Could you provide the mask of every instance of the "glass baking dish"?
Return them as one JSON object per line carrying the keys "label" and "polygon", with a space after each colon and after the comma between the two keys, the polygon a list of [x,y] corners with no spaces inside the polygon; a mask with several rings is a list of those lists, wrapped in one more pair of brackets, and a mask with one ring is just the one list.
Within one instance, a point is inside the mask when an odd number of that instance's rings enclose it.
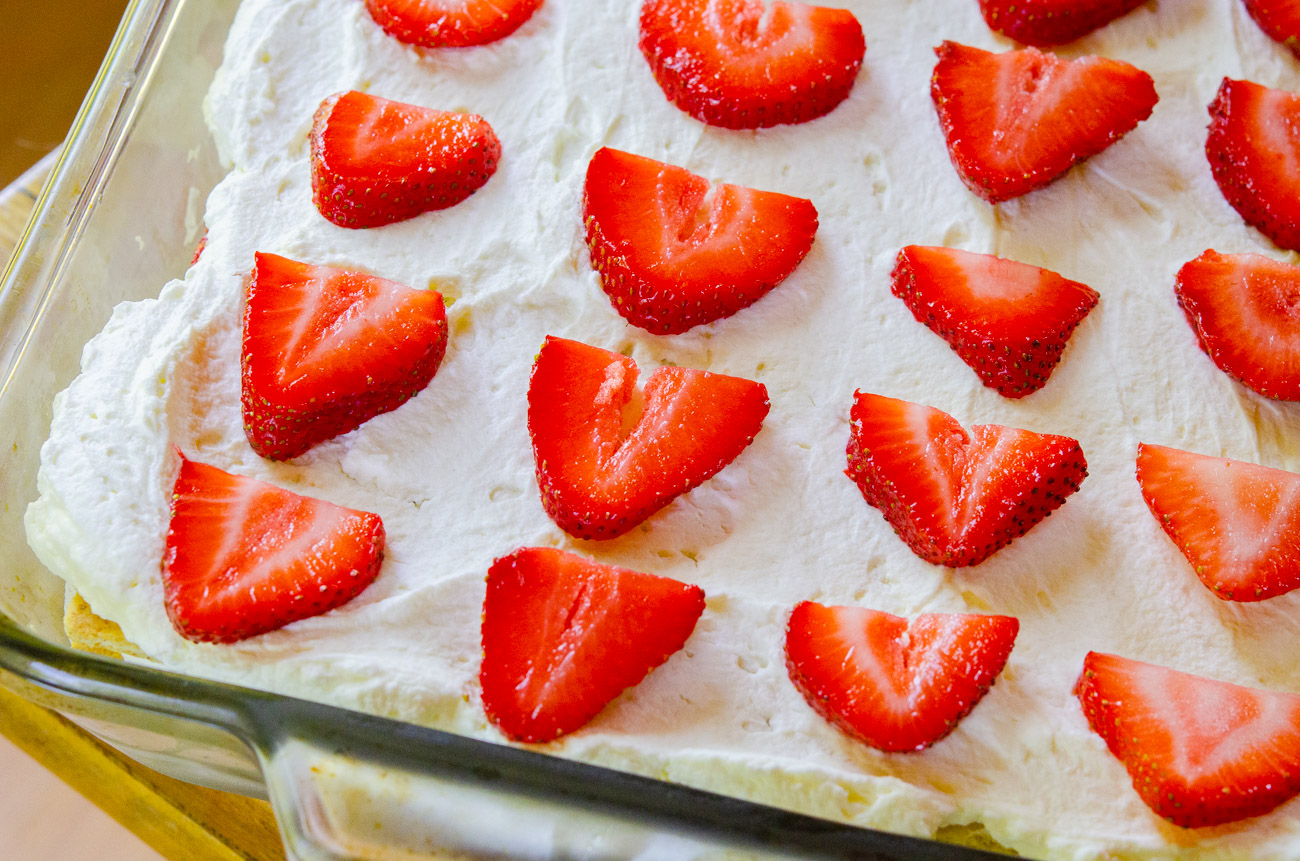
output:
{"label": "glass baking dish", "polygon": [[21,514],[33,498],[40,445],[48,432],[52,398],[76,376],[82,345],[101,329],[115,303],[154,295],[165,282],[183,270],[199,237],[204,200],[223,173],[202,117],[202,97],[215,73],[236,0],[133,0],[74,125],[0,288],[0,486],[3,492],[0,543],[7,560],[0,609],[0,683],[35,702],[54,708],[121,751],[168,775],[211,787],[271,799],[290,859],[409,859],[427,857],[623,859],[812,857],[880,859],[994,858],[989,853],[829,822],[663,782],[278,695],[168,673],[144,664],[102,658],[68,648],[62,625],[65,584],[44,569],[26,545]]}

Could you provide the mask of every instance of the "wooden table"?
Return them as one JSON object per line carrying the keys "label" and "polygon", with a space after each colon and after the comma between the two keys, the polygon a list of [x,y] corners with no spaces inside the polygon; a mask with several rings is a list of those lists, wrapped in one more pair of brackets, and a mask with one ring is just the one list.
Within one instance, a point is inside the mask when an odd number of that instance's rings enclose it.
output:
{"label": "wooden table", "polygon": [[[166,857],[175,861],[283,861],[285,856],[269,804],[265,802],[199,787],[172,779],[139,764],[107,746],[66,719],[0,688],[0,733]],[[0,262],[9,260],[48,173],[48,159],[0,193]]]}

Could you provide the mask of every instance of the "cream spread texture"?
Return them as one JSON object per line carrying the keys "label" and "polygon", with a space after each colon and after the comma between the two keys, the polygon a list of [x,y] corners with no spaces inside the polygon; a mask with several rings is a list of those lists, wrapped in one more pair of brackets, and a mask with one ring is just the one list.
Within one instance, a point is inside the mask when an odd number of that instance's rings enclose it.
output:
{"label": "cream spread texture", "polygon": [[[1204,587],[1146,509],[1133,473],[1139,441],[1300,471],[1300,411],[1259,397],[1222,374],[1199,349],[1172,293],[1177,268],[1206,249],[1284,256],[1224,202],[1203,155],[1208,106],[1224,75],[1297,91],[1300,66],[1257,28],[1238,0],[1159,0],[1059,51],[1121,58],[1152,74],[1161,102],[1134,132],[1047,188],[993,208],[969,193],[950,164],[928,90],[935,48],[944,38],[998,51],[1014,46],[985,27],[975,0],[836,0],[861,20],[869,48],[851,96],[825,118],[748,133],[709,128],[668,104],[636,46],[638,4],[627,0],[549,0],[515,35],[483,48],[419,51],[385,36],[357,0],[245,0],[205,107],[229,174],[207,200],[208,245],[200,261],[153,300],[121,306],[84,352],[82,375],[59,398],[27,529],[38,555],[154,660],[167,667],[499,740],[478,702],[479,627],[485,574],[493,559],[524,545],[549,545],[703,586],[708,608],[686,647],[584,728],[544,750],[862,824],[921,835],[973,821],[1022,854],[1049,858],[1278,857],[1300,853],[1300,800],[1257,819],[1191,833],[1165,823],[1145,807],[1070,693],[1087,650],[1103,651],[1256,687],[1300,692],[1300,592],[1257,604],[1223,603]],[[575,542],[552,524],[540,505],[525,418],[530,365],[548,333],[631,354],[645,374],[668,362],[754,379],[768,386],[773,408],[755,442],[720,474],[614,542]],[[242,282],[259,250],[441,290],[449,303],[450,347],[435,380],[410,402],[286,464],[257,458],[244,437],[239,406]],[[821,215],[815,246],[791,277],[750,309],[679,336],[657,337],[625,324],[602,292],[582,240],[581,199],[586,163],[602,145],[681,165],[710,179],[811,198]],[[390,541],[379,580],[346,607],[234,645],[194,645],[173,632],[164,610],[160,572],[176,446],[194,459],[382,516]],[[966,424],[997,423],[1078,438],[1091,468],[1081,490],[1051,517],[978,567],[953,571],[917,559],[844,474],[849,411],[855,388],[936,406]],[[846,737],[815,714],[788,680],[783,654],[785,617],[799,600],[866,606],[909,617],[924,612],[989,612],[1018,616],[1023,627],[1007,667],[987,696],[950,736],[921,754],[882,754]],[[465,203],[386,227],[355,231],[329,225],[311,204],[308,132],[321,99],[348,88],[435,108],[482,113],[503,142],[498,173]],[[888,290],[895,254],[904,244],[947,245],[1042,265],[1099,290],[1100,304],[1079,326],[1046,388],[1017,402],[990,390]]]}

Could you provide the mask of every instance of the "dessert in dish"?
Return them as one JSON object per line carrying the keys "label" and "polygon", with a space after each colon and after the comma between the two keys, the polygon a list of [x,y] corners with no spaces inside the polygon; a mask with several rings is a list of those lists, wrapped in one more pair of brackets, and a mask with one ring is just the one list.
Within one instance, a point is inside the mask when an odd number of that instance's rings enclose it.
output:
{"label": "dessert in dish", "polygon": [[[1061,51],[1066,67],[1022,53],[999,65],[1075,70],[1096,54],[1149,74],[1160,100],[1081,164],[1054,154],[1033,184],[995,207],[968,188],[950,153],[951,126],[931,97],[936,48],[946,41],[1002,55],[1014,46],[989,30],[974,0],[850,7],[871,44],[846,93],[804,122],[741,131],[703,123],[660,85],[638,7],[609,2],[544,3],[503,39],[470,49],[414,48],[390,36],[357,0],[248,0],[241,9],[207,104],[215,139],[232,170],[207,202],[208,245],[195,265],[154,300],[122,307],[86,351],[82,375],[59,399],[29,530],[40,556],[149,659],[170,667],[500,740],[482,680],[487,572],[520,548],[556,547],[597,563],[702,588],[705,607],[679,650],[665,644],[605,692],[639,681],[545,750],[876,827],[928,836],[977,823],[1002,844],[1035,857],[1285,856],[1300,842],[1296,800],[1240,821],[1190,831],[1149,809],[1083,708],[1074,688],[1090,652],[1259,690],[1300,691],[1295,592],[1252,603],[1226,603],[1206,588],[1148,510],[1133,471],[1139,442],[1284,470],[1300,467],[1294,408],[1239,385],[1204,354],[1173,293],[1178,269],[1207,250],[1285,257],[1223,194],[1205,150],[1208,109],[1224,76],[1289,93],[1300,85],[1293,56],[1258,29],[1237,0],[1139,7]],[[604,367],[684,369],[761,385],[770,404],[720,467],[612,540],[575,539],[545,506],[528,408],[536,354],[548,337],[619,355]],[[244,431],[242,358],[246,282],[259,253],[439,292],[446,302],[446,353],[427,386],[286,462],[259,457]],[[191,643],[170,624],[161,572],[180,447],[188,459],[382,518],[387,541],[377,578],[345,605],[230,644]],[[625,320],[589,247],[590,165],[602,147],[678,167],[719,189],[705,203],[727,202],[726,188],[760,189],[816,208],[815,239],[793,266],[757,280],[765,295],[667,336]],[[1064,504],[994,551],[958,570],[920,559],[844,473],[856,392],[948,415],[957,427],[1011,429],[1079,446],[1089,471]],[[976,675],[973,694],[905,753],[876,749],[828,723],[787,671],[793,609],[807,602],[849,619],[840,607],[874,611],[923,631],[935,616],[1017,619],[1018,631],[1004,664]],[[334,94],[357,91],[406,105],[483,117],[501,148],[490,178],[454,205],[362,230],[329,222],[313,199],[313,117]],[[1020,399],[999,395],[891,289],[900,248],[957,248],[1050,271],[1100,294],[1095,309],[1068,315],[1058,362]],[[1258,224],[1286,218],[1267,202]]]}

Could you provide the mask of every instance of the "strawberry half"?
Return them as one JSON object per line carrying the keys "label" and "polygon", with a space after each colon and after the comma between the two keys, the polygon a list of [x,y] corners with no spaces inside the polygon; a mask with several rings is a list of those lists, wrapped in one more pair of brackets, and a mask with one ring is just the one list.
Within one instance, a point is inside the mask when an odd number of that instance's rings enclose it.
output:
{"label": "strawberry half", "polygon": [[1245,7],[1251,17],[1269,37],[1287,47],[1296,57],[1300,59],[1300,0],[1244,0]]}
{"label": "strawberry half", "polygon": [[675,334],[730,315],[758,300],[793,271],[811,248],[819,221],[812,201],[723,183],[708,202],[709,182],[683,168],[603,147],[589,163],[584,193],[584,222],[593,265],[616,310],[629,322],[657,334]]}
{"label": "strawberry half", "polygon": [[1268,599],[1300,587],[1300,475],[1268,467],[1152,445],[1139,444],[1137,460],[1137,477],[1144,499],[1159,524],[1191,564],[1200,580],[1221,599],[1246,602]]}
{"label": "strawberry half", "polygon": [[1300,95],[1264,87],[1256,83],[1225,78],[1209,108],[1211,117],[1206,151],[1212,173],[1226,200],[1245,220],[1282,248],[1300,251]]}
{"label": "strawberry half", "polygon": [[480,672],[483,702],[489,719],[506,735],[521,742],[544,743],[582,727],[625,689],[635,685],[683,646],[704,610],[704,590],[671,579],[596,563],[555,548],[524,548],[495,561],[489,571],[482,618],[483,659]]}
{"label": "strawberry half", "polygon": [[969,433],[951,416],[935,408],[858,391],[852,410],[847,475],[857,483],[868,503],[879,509],[898,535],[921,559],[954,568],[978,564],[1044,519],[1076,491],[1088,472],[1081,445],[1072,438],[992,425],[974,425]]}
{"label": "strawberry half", "polygon": [[1097,303],[1098,293],[1082,283],[1065,279],[1056,272],[993,256],[939,247],[907,246],[900,251],[892,276],[892,292],[905,302],[917,320],[945,339],[987,386],[1010,398],[1022,398],[1045,385],[1075,328]]}
{"label": "strawberry half", "polygon": [[1265,397],[1283,400],[1300,400],[1300,267],[1254,254],[1226,255],[1208,250],[1179,270],[1174,291],[1203,350],[1222,371]]}
{"label": "strawberry half", "polygon": [[1063,44],[1078,39],[1141,6],[1146,0],[979,0],[980,11],[989,28],[1021,43],[1041,47]]}
{"label": "strawberry half", "polygon": [[411,105],[353,91],[327,97],[315,113],[311,135],[311,167],[313,199],[323,217],[342,228],[367,228],[402,221],[432,210],[443,209],[461,202],[486,183],[496,170],[502,148],[491,126],[479,115],[452,113]]}
{"label": "strawberry half", "polygon": [[349,431],[381,413],[395,409],[426,386],[438,370],[447,345],[447,326],[442,296],[435,291],[414,290],[394,282],[361,273],[307,264],[259,252],[247,288],[243,330],[242,373],[242,405],[246,436],[258,455],[280,461],[298,456],[317,443]]}
{"label": "strawberry half", "polygon": [[1050,183],[1074,165],[1101,152],[1149,117],[1158,98],[1150,75],[1126,63],[1092,55],[1069,61],[1031,48],[996,54],[948,41],[935,50],[939,58],[932,77],[931,93],[954,167],[970,190],[992,204],[1009,200]]}
{"label": "strawberry half", "polygon": [[1105,740],[1112,754],[1124,764],[1141,799],[1156,813],[1178,826],[1193,828],[1216,825],[1264,814],[1300,792],[1300,695],[1247,688],[1109,654],[1089,652],[1074,691],[1093,730]]}
{"label": "strawberry half", "polygon": [[913,621],[879,611],[856,607],[826,606],[805,600],[793,609],[786,632],[787,666],[792,682],[816,712],[852,736],[877,749],[890,752],[922,750],[949,734],[983,697],[1007,661],[1020,627],[1016,617],[952,614],[922,614]]}
{"label": "strawberry half", "polygon": [[495,41],[512,33],[528,20],[542,4],[542,0],[366,0],[366,8],[373,20],[390,36],[402,42],[428,48],[477,46]]}
{"label": "strawberry half", "polygon": [[380,516],[345,508],[183,458],[171,501],[171,516],[162,564],[166,610],[177,632],[191,641],[228,643],[252,637],[341,606],[362,592],[379,574],[386,536]]}
{"label": "strawberry half", "polygon": [[645,0],[641,9],[639,46],[666,97],[680,109],[707,124],[734,129],[749,129],[809,121],[830,112],[849,95],[866,50],[861,26],[850,11],[771,0]]}
{"label": "strawberry half", "polygon": [[549,515],[564,530],[577,538],[608,539],[623,534],[677,497],[716,474],[752,442],[770,408],[764,385],[739,378],[679,367],[661,367],[652,373],[645,384],[640,415],[633,418],[638,373],[636,363],[622,355],[573,341],[548,336],[535,360],[528,395],[528,419],[542,501]]}

